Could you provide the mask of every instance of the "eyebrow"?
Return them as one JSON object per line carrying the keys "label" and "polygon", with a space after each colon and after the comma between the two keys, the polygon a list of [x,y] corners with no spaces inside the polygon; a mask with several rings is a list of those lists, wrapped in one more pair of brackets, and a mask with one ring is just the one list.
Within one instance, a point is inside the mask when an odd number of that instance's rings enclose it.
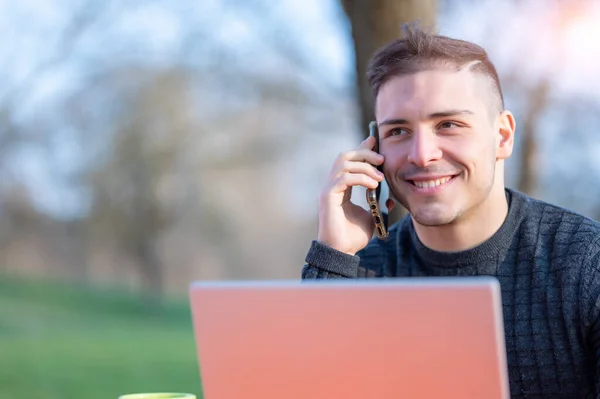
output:
{"label": "eyebrow", "polygon": [[[433,113],[427,116],[428,119],[436,119],[440,118],[456,116],[461,115],[472,115],[475,113],[469,110],[468,110],[450,110],[446,111],[442,111]],[[405,119],[387,119],[378,124],[378,126],[392,125],[396,125],[409,124],[409,120]]]}

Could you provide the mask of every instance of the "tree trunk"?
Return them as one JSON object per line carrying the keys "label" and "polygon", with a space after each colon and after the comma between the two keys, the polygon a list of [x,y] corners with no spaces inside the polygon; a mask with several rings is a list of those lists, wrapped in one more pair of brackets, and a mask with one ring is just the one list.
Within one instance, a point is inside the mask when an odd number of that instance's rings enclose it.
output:
{"label": "tree trunk", "polygon": [[163,266],[159,255],[155,246],[156,244],[155,240],[147,239],[137,243],[137,253],[143,285],[143,293],[145,304],[149,311],[153,312],[157,312],[161,310],[164,291],[164,283]]}
{"label": "tree trunk", "polygon": [[[344,10],[351,24],[355,53],[357,88],[357,92],[361,115],[358,121],[366,139],[369,133],[367,128],[369,121],[374,120],[374,99],[366,77],[366,72],[369,60],[376,51],[387,43],[401,37],[401,27],[403,23],[418,22],[421,27],[428,29],[434,28],[436,19],[436,0],[341,0]],[[406,210],[398,204],[389,215],[389,225],[393,224],[406,214]]]}
{"label": "tree trunk", "polygon": [[521,143],[522,147],[520,155],[520,168],[518,184],[518,190],[530,195],[535,195],[538,174],[537,161],[537,149],[534,134],[540,118],[548,103],[550,86],[547,80],[543,80],[533,88],[529,94],[528,109],[526,109],[523,125],[521,132],[523,138]]}

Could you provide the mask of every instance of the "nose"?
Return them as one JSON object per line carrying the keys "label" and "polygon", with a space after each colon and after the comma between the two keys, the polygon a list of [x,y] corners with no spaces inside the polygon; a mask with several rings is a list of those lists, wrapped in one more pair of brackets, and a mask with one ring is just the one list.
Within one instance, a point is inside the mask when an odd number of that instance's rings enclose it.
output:
{"label": "nose", "polygon": [[425,131],[414,131],[411,140],[408,156],[408,161],[419,167],[424,167],[435,161],[436,161],[442,158],[442,151],[439,146],[437,137],[434,133]]}

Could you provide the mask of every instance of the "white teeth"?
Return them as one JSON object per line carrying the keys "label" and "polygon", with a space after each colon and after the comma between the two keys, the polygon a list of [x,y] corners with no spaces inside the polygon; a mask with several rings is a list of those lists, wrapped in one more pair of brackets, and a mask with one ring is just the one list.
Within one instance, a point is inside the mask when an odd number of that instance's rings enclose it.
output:
{"label": "white teeth", "polygon": [[436,180],[424,181],[413,181],[413,182],[417,187],[422,188],[431,188],[437,186],[438,186],[447,182],[452,178],[450,177],[446,177],[441,179]]}

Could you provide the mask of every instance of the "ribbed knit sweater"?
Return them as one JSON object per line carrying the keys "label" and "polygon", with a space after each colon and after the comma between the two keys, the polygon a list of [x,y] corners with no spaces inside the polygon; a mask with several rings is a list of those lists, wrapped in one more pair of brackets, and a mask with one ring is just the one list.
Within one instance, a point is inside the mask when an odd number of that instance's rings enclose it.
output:
{"label": "ribbed knit sweater", "polygon": [[362,250],[354,256],[344,254],[316,241],[311,244],[302,273],[302,279],[325,278],[455,276],[494,276],[500,281],[511,398],[599,398],[600,363],[600,223],[568,210],[534,199],[514,190],[506,189],[509,206],[508,215],[500,229],[487,241],[469,250],[448,253],[431,250],[422,244],[415,231],[412,220],[409,215],[390,228],[390,237],[384,241],[375,238]]}

